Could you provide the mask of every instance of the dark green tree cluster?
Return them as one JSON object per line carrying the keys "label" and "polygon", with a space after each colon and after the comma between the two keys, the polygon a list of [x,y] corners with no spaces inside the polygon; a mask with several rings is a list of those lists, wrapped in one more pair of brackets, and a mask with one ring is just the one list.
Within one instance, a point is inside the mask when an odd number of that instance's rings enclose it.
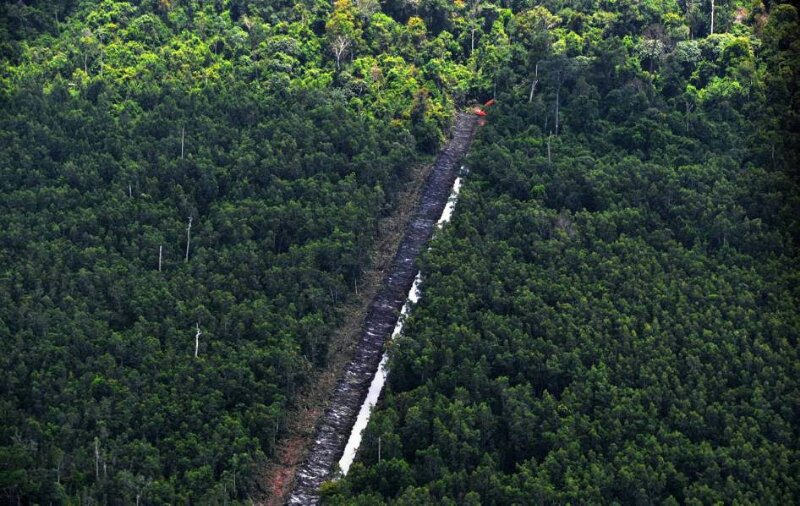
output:
{"label": "dark green tree cluster", "polygon": [[316,2],[267,2],[172,0],[134,1],[7,2],[0,6],[0,366],[0,502],[39,504],[176,504],[242,501],[255,491],[255,478],[286,428],[286,410],[315,369],[325,365],[328,337],[342,318],[337,309],[355,289],[378,232],[378,220],[393,209],[409,168],[437,147],[452,110],[451,96],[435,87],[436,69],[421,71],[416,62],[427,46],[424,24],[407,27],[363,4]]}
{"label": "dark green tree cluster", "polygon": [[[508,63],[470,86],[498,99],[468,158],[469,174],[452,224],[437,236],[423,260],[423,294],[391,351],[388,387],[365,432],[358,458],[347,477],[324,488],[328,504],[792,504],[800,495],[800,392],[798,251],[800,204],[798,181],[800,38],[797,9],[789,4],[716,2],[713,35],[708,2],[542,2],[512,2],[511,12],[480,3],[477,53],[497,54],[501,33],[509,33]],[[423,1],[418,8],[434,21],[442,4]],[[489,30],[487,12],[501,12]]]}

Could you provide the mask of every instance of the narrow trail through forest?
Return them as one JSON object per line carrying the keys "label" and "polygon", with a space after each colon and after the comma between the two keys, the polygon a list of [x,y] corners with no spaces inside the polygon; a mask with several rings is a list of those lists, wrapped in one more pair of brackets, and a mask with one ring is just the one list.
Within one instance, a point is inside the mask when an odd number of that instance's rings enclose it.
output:
{"label": "narrow trail through forest", "polygon": [[459,161],[467,152],[477,124],[476,117],[468,112],[457,115],[452,139],[439,154],[427,179],[414,216],[408,226],[389,270],[384,278],[381,289],[370,304],[353,357],[344,370],[333,393],[329,407],[322,416],[317,428],[313,445],[295,476],[292,492],[288,500],[289,504],[317,504],[319,486],[331,477],[332,468],[342,455],[352,428],[383,354],[385,343],[391,335],[417,272],[415,260],[432,235],[437,221],[446,205],[450,192],[459,170]]}

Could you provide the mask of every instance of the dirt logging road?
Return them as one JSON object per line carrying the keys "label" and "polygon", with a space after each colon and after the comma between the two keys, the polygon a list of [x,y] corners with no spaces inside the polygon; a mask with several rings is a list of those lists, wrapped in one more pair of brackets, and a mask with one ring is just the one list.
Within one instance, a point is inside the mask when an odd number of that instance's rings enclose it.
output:
{"label": "dirt logging road", "polygon": [[342,454],[361,405],[381,359],[385,343],[391,335],[417,271],[415,261],[433,234],[436,222],[445,207],[452,186],[458,174],[460,161],[469,148],[477,123],[475,114],[460,113],[456,119],[452,138],[440,152],[427,179],[415,213],[407,228],[390,268],[383,280],[381,288],[370,304],[353,357],[344,370],[333,393],[329,407],[321,417],[311,449],[296,474],[291,494],[288,500],[289,504],[317,504],[320,485],[331,478],[332,469]]}

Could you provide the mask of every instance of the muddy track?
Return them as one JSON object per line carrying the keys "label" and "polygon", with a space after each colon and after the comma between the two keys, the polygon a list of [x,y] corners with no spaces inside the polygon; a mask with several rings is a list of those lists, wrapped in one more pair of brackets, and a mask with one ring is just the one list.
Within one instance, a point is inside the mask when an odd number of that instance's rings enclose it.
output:
{"label": "muddy track", "polygon": [[312,447],[302,465],[296,473],[289,504],[317,504],[319,486],[331,477],[332,468],[341,456],[361,405],[380,361],[386,340],[390,337],[417,271],[415,260],[432,235],[436,222],[445,206],[452,186],[458,172],[460,160],[467,151],[476,127],[476,118],[473,114],[462,113],[457,116],[452,138],[438,156],[426,183],[413,218],[409,224],[380,290],[370,305],[353,358],[346,367],[333,393],[330,406],[321,418]]}

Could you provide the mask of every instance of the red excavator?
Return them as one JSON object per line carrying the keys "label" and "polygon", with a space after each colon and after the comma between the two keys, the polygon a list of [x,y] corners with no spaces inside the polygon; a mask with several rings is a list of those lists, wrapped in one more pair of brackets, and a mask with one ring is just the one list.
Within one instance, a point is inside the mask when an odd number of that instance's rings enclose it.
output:
{"label": "red excavator", "polygon": [[481,118],[478,122],[479,125],[482,126],[486,124],[486,120],[482,118],[488,115],[483,109],[492,105],[495,103],[495,99],[491,99],[482,105],[484,106],[477,105],[473,107],[472,112]]}

